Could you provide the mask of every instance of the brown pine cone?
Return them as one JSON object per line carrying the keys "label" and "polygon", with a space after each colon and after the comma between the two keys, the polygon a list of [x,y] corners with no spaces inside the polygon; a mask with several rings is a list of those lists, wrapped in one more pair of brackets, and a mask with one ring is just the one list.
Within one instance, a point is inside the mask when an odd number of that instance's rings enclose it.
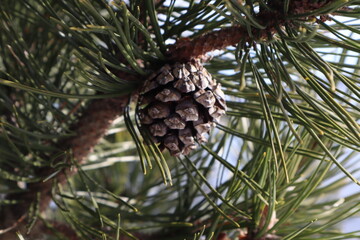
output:
{"label": "brown pine cone", "polygon": [[142,126],[149,130],[155,141],[160,144],[160,149],[167,148],[173,156],[186,155],[196,148],[195,141],[201,143],[207,141],[206,135],[225,112],[226,108],[225,96],[221,89],[221,85],[217,83],[199,61],[194,60],[185,64],[177,63],[170,65],[166,64],[158,71],[147,79],[144,84],[139,100],[139,110],[138,115]]}

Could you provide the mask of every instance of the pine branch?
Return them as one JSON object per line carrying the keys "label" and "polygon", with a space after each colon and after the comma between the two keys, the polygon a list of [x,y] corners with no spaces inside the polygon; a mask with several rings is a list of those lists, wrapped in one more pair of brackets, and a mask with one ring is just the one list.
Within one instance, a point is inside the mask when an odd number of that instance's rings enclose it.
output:
{"label": "pine branch", "polygon": [[122,115],[127,104],[128,104],[129,96],[122,97],[96,100],[92,101],[86,111],[82,116],[77,124],[72,127],[76,132],[77,136],[73,138],[66,141],[65,145],[69,146],[72,151],[74,159],[76,159],[80,165],[86,156],[91,152],[93,148],[104,135],[111,124],[119,115]]}
{"label": "pine branch", "polygon": [[[77,164],[81,164],[89,153],[91,153],[94,147],[104,135],[113,122],[118,116],[123,114],[124,110],[128,103],[129,96],[125,96],[116,98],[93,100],[89,105],[80,118],[78,122],[71,127],[75,131],[75,136],[66,140],[59,145],[65,150],[70,150],[71,154],[70,158],[74,158]],[[25,220],[24,216],[28,210],[30,206],[37,198],[40,199],[39,205],[40,213],[46,210],[52,198],[52,194],[53,182],[64,184],[67,178],[75,174],[77,169],[69,168],[58,173],[54,179],[51,179],[44,182],[38,182],[29,184],[28,190],[26,193],[12,194],[7,197],[10,199],[22,199],[22,205],[14,205],[11,211],[8,215],[18,219],[16,221],[19,226],[12,226],[12,229],[17,230],[23,228],[22,224],[24,224],[23,220]],[[44,179],[53,174],[54,169],[51,167],[47,167],[39,169],[38,174]],[[71,165],[70,159],[67,159],[66,162]],[[59,158],[59,162],[65,160]]]}
{"label": "pine branch", "polygon": [[[178,61],[186,62],[194,58],[199,58],[211,51],[224,49],[224,48],[238,44],[242,44],[241,48],[245,47],[245,43],[252,45],[258,41],[264,42],[269,41],[273,38],[274,34],[285,25],[297,25],[293,24],[294,18],[288,18],[288,15],[292,15],[296,16],[303,21],[311,21],[324,22],[329,19],[328,15],[330,12],[338,10],[339,6],[331,3],[336,1],[327,0],[320,3],[316,3],[300,1],[292,1],[289,7],[292,10],[287,14],[283,14],[282,5],[278,3],[269,4],[270,10],[265,9],[257,14],[254,18],[260,25],[261,28],[258,28],[246,25],[228,27],[199,36],[193,39],[189,38],[181,38],[174,45],[170,46],[167,54],[169,58]],[[329,8],[333,11],[318,11],[324,8]]]}
{"label": "pine branch", "polygon": [[223,49],[229,46],[234,45],[240,42],[240,40],[248,38],[246,31],[243,27],[229,27],[203,35],[193,39],[189,39],[187,38],[183,39],[179,39],[174,45],[170,46],[168,54],[169,58],[175,61],[186,62],[193,58],[200,58],[205,54],[212,51],[219,49]]}
{"label": "pine branch", "polygon": [[[176,44],[169,47],[168,58],[174,61],[187,61],[193,58],[199,58],[208,52],[218,49],[222,49],[240,43],[252,43],[259,40],[268,40],[283,26],[287,24],[291,24],[292,19],[286,20],[282,15],[281,10],[271,12],[263,11],[257,17],[261,25],[265,23],[268,25],[263,29],[254,28],[249,32],[247,27],[239,26],[225,28],[191,39],[180,39]],[[129,96],[107,99],[95,100],[91,102],[77,123],[71,127],[77,135],[64,141],[60,144],[63,149],[69,149],[72,153],[71,157],[79,164],[83,163],[86,157],[104,135],[109,127],[116,117],[123,114],[124,110],[128,103]],[[77,170],[65,169],[58,173],[54,179],[36,183],[29,184],[28,192],[25,197],[24,205],[16,205],[14,212],[16,216],[24,216],[30,206],[29,203],[34,202],[40,192],[40,213],[47,209],[52,198],[51,191],[53,186],[52,181],[62,184],[66,182],[66,176],[70,176],[75,174]],[[316,6],[311,4],[298,6],[299,1],[295,1],[294,6],[289,7],[296,9],[291,13],[300,15],[310,11],[315,11],[319,8],[323,7],[327,4],[331,4],[331,1],[324,1],[322,5]],[[50,167],[40,169],[39,174],[45,179],[53,173],[54,169]],[[327,21],[326,15],[322,15],[318,21]],[[142,239],[151,239],[155,236],[150,236]],[[313,18],[313,14],[305,17],[308,18]],[[71,164],[70,159],[67,159],[67,163]]]}

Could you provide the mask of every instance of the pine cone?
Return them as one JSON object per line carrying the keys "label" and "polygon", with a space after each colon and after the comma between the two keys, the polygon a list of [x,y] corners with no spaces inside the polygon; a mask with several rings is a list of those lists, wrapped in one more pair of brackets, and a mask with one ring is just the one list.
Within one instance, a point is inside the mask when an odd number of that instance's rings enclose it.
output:
{"label": "pine cone", "polygon": [[138,113],[141,125],[148,129],[161,149],[167,148],[173,156],[186,155],[196,148],[195,141],[201,143],[207,141],[206,134],[215,126],[214,122],[218,122],[220,117],[225,114],[226,108],[225,97],[220,85],[212,77],[199,61],[193,61],[185,64],[177,63],[170,65],[166,64],[156,73],[151,76],[145,81],[144,86],[139,99],[139,111]]}

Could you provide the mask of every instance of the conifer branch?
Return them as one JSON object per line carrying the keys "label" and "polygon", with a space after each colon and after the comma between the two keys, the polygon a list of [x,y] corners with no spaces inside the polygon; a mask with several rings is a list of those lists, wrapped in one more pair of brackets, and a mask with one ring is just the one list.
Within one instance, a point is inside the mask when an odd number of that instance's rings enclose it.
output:
{"label": "conifer branch", "polygon": [[[208,33],[193,39],[181,39],[175,44],[169,47],[168,58],[175,61],[188,61],[194,58],[198,58],[209,52],[219,49],[223,49],[229,46],[235,45],[241,42],[252,44],[254,41],[268,39],[272,37],[276,32],[280,28],[286,24],[291,24],[291,18],[286,19],[279,7],[279,10],[270,12],[268,11],[260,12],[256,17],[260,24],[266,25],[265,29],[253,28],[249,32],[247,28],[243,26],[237,26],[229,27]],[[129,96],[123,96],[123,97],[107,99],[93,100],[84,112],[77,123],[71,127],[77,135],[60,143],[61,147],[65,150],[70,148],[72,155],[71,157],[80,165],[104,135],[113,122],[118,116],[123,114],[124,110],[127,105],[129,100]],[[27,199],[22,206],[16,205],[13,209],[13,215],[18,217],[19,223],[23,223],[22,218],[29,208],[29,204],[35,200],[40,192],[40,213],[47,209],[52,197],[51,191],[53,186],[52,182],[55,181],[61,184],[65,183],[66,177],[75,174],[76,170],[66,169],[56,175],[55,179],[36,183],[29,184],[28,191],[21,199]],[[291,14],[300,15],[309,11],[314,11],[327,5],[329,5],[334,1],[325,1],[321,4],[317,6],[310,4],[299,5],[299,1],[294,1],[289,8],[294,9]],[[50,167],[39,169],[39,175],[43,177],[44,179],[52,174],[54,170]],[[321,15],[317,21],[327,21],[326,15]],[[156,234],[142,239],[153,239]],[[313,16],[306,16],[307,19],[316,18]]]}
{"label": "conifer branch", "polygon": [[228,46],[234,45],[240,42],[240,40],[245,39],[247,36],[246,30],[242,27],[228,27],[223,29],[206,34],[193,39],[186,38],[180,39],[174,45],[170,46],[168,53],[169,58],[179,61],[186,62],[193,58],[198,58],[209,52],[219,49],[223,49]]}
{"label": "conifer branch", "polygon": [[[70,149],[72,156],[71,156],[78,164],[82,164],[85,159],[105,134],[112,123],[117,117],[123,114],[125,108],[128,103],[129,96],[124,96],[122,97],[105,99],[93,100],[86,109],[77,123],[72,126],[76,134],[75,136],[64,141],[61,145],[66,149]],[[46,182],[34,188],[41,189],[43,196],[42,198],[41,209],[45,210],[51,198],[51,184],[47,184],[45,188],[44,185]],[[66,180],[64,172],[57,175],[57,182],[63,184]],[[43,169],[43,175],[45,178],[47,174],[51,174],[52,169]],[[67,176],[70,176],[76,173],[76,170],[72,170],[66,169]]]}
{"label": "conifer branch", "polygon": [[[287,14],[282,13],[283,6],[278,3],[272,3],[270,7],[275,10],[268,10],[264,9],[254,16],[258,23],[265,27],[260,28],[245,26],[235,26],[223,28],[217,31],[210,32],[195,38],[180,38],[175,44],[170,46],[167,54],[170,59],[186,62],[192,59],[200,58],[207,53],[215,50],[219,50],[241,43],[247,43],[251,46],[258,41],[266,41],[271,40],[275,33],[285,25],[293,25],[293,17],[287,18],[292,15],[297,16],[303,21],[311,21],[324,22],[328,20],[328,11],[324,15],[322,10],[316,15],[306,15],[306,13],[318,13],[315,11],[326,7],[329,8],[334,4],[331,4],[336,1],[329,0],[318,3],[319,2],[301,1],[291,1],[289,8],[291,11]],[[335,5],[335,8],[331,8],[334,11],[338,10]]]}
{"label": "conifer branch", "polygon": [[125,96],[123,97],[95,100],[91,102],[89,106],[84,113],[77,123],[72,127],[76,132],[76,136],[66,141],[65,143],[72,151],[74,159],[75,159],[81,164],[86,156],[91,152],[93,148],[104,135],[111,124],[117,117],[123,113],[124,109],[128,103],[129,96]]}
{"label": "conifer branch", "polygon": [[[116,98],[93,100],[86,109],[77,123],[73,125],[71,129],[75,131],[75,136],[66,140],[58,145],[65,150],[69,149],[72,154],[72,158],[79,164],[81,164],[89,153],[91,153],[93,149],[106,132],[116,118],[120,115],[122,115],[124,110],[128,103],[129,96],[125,96]],[[10,199],[22,199],[22,205],[16,205],[12,208],[9,208],[10,212],[7,216],[12,216],[13,220],[16,220],[17,227],[12,226],[11,230],[15,230],[17,231],[24,228],[24,220],[27,219],[23,217],[29,209],[31,203],[39,199],[39,208],[41,213],[47,209],[52,198],[52,194],[53,182],[64,184],[67,177],[74,175],[76,173],[76,169],[65,169],[56,175],[55,179],[51,179],[44,182],[38,182],[29,184],[27,192],[16,194],[12,194],[7,197]],[[38,174],[44,179],[52,174],[54,170],[51,166],[38,169]],[[43,222],[38,222],[38,228],[42,226]],[[65,159],[59,159],[59,161],[63,161]]]}

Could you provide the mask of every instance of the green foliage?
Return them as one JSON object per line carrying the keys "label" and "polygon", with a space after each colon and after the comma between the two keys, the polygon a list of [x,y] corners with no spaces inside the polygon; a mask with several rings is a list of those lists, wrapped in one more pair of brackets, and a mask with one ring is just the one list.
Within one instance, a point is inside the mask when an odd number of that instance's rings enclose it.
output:
{"label": "green foliage", "polygon": [[[339,197],[339,190],[358,183],[359,169],[355,162],[360,146],[360,88],[359,1],[333,1],[309,12],[291,12],[289,5],[299,1],[209,1],[142,1],[133,0],[128,5],[121,1],[89,0],[36,0],[24,1],[2,0],[0,8],[0,155],[0,192],[3,196],[26,191],[26,185],[44,180],[37,171],[40,167],[51,166],[54,172],[44,179],[50,181],[64,168],[78,168],[78,173],[62,185],[55,182],[52,189],[54,206],[40,214],[34,201],[31,209],[32,220],[42,221],[49,231],[48,239],[69,239],[67,233],[73,231],[81,239],[145,239],[149,236],[159,239],[214,239],[221,233],[226,233],[233,239],[247,231],[251,239],[275,239],[276,235],[283,239],[339,239],[360,238],[359,232],[343,233],[337,224],[344,219],[349,219],[360,211],[359,191]],[[139,130],[136,121],[135,107],[131,103],[81,167],[75,162],[57,162],[60,157],[70,154],[62,149],[61,142],[75,133],[70,128],[92,99],[115,97],[134,92],[151,72],[161,67],[167,60],[167,44],[180,37],[194,37],[236,24],[246,29],[250,39],[215,53],[205,66],[222,85],[227,97],[228,114],[212,133],[208,144],[203,145],[189,157],[173,158],[166,154],[162,155]],[[282,6],[284,18],[292,22],[280,22],[264,35],[262,30],[267,29],[258,14],[261,10],[273,8]],[[23,200],[11,201],[0,197],[0,213]],[[68,232],[63,232],[57,227],[59,223],[68,225]],[[314,21],[314,16],[329,14],[322,20]],[[306,1],[313,4],[322,4],[327,1]]]}

